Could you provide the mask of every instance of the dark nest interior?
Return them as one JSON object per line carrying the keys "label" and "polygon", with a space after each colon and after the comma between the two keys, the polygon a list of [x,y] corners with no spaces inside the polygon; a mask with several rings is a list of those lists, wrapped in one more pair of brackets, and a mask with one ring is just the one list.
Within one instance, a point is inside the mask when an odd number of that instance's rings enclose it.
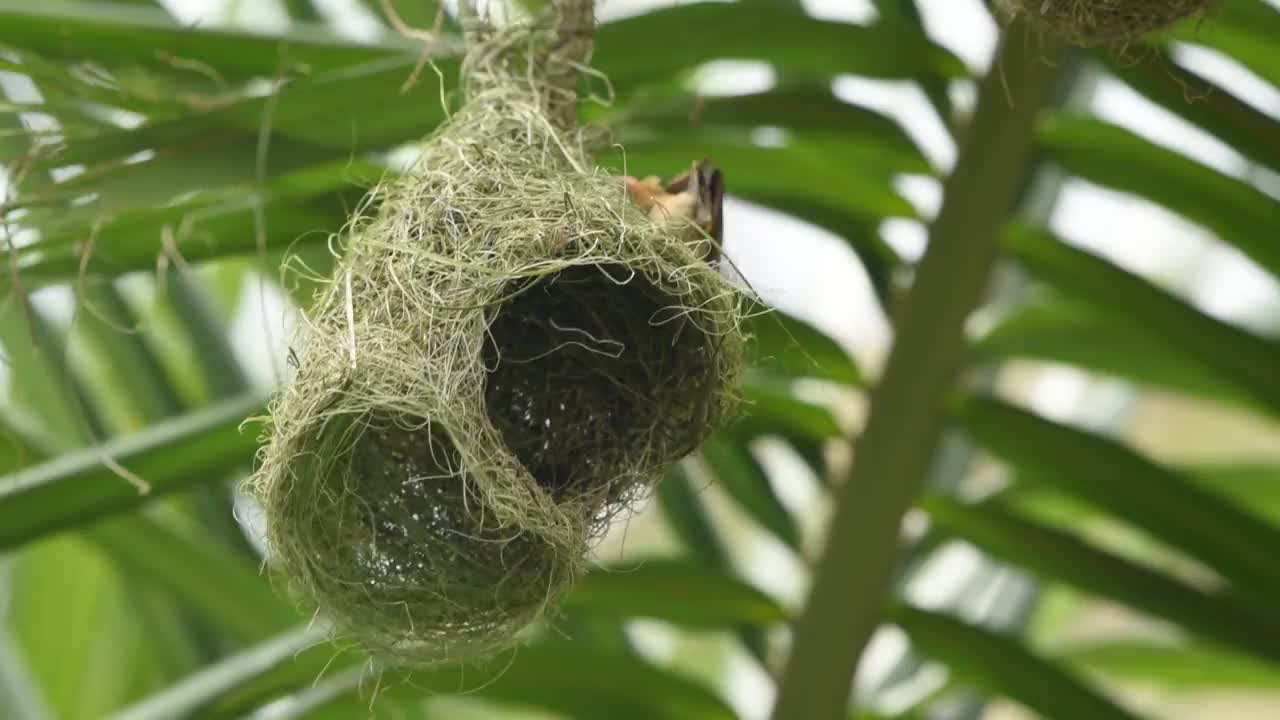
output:
{"label": "dark nest interior", "polygon": [[[615,480],[692,451],[701,438],[714,394],[711,384],[719,382],[714,359],[716,340],[705,335],[671,297],[625,265],[576,265],[547,277],[513,283],[513,297],[501,305],[491,323],[483,351],[487,377],[485,396],[487,412],[508,446],[542,488],[558,500],[585,492],[619,492]],[[611,503],[623,499],[617,496],[594,499]]]}

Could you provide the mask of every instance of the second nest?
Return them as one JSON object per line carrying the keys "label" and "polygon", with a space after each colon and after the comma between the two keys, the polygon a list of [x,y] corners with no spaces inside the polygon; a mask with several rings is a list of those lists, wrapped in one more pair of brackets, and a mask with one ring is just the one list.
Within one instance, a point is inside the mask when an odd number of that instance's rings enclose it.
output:
{"label": "second nest", "polygon": [[997,0],[997,6],[1009,17],[1024,16],[1035,26],[1059,35],[1073,42],[1086,45],[1107,44],[1125,44],[1167,27],[1176,22],[1204,11],[1214,4],[1215,0]]}

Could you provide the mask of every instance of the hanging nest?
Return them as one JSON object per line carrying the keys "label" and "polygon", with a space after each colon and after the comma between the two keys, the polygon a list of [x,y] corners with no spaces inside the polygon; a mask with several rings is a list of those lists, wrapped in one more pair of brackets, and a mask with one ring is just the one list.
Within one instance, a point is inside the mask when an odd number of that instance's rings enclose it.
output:
{"label": "hanging nest", "polygon": [[519,642],[526,630],[549,611],[583,569],[587,552],[613,519],[650,489],[672,463],[695,449],[732,410],[743,361],[743,294],[705,261],[707,239],[680,221],[654,221],[629,204],[622,180],[594,168],[577,132],[552,121],[557,96],[528,67],[545,68],[538,31],[527,29],[476,43],[464,65],[468,103],[421,145],[421,156],[408,171],[376,189],[336,243],[338,269],[318,297],[296,349],[297,376],[272,402],[270,430],[251,489],[266,511],[271,562],[303,601],[384,660],[420,665],[482,657]]}
{"label": "hanging nest", "polygon": [[1212,4],[1214,0],[998,0],[997,5],[1009,17],[1024,16],[1035,26],[1083,45],[1110,44],[1123,44],[1161,29],[1204,10]]}

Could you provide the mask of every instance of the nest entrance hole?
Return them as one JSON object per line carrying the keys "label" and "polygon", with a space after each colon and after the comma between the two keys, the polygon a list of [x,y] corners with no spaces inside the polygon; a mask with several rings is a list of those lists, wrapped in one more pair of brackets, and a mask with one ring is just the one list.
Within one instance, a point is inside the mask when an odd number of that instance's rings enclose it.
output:
{"label": "nest entrance hole", "polygon": [[[619,500],[613,489],[619,479],[655,463],[669,462],[692,450],[687,444],[689,425],[705,415],[711,391],[711,339],[690,321],[676,299],[639,272],[620,264],[578,265],[538,279],[514,281],[490,325],[483,352],[487,376],[485,397],[488,414],[509,447],[538,483],[559,502],[575,496],[597,500],[603,487],[610,501]],[[670,457],[646,457],[654,451]]]}

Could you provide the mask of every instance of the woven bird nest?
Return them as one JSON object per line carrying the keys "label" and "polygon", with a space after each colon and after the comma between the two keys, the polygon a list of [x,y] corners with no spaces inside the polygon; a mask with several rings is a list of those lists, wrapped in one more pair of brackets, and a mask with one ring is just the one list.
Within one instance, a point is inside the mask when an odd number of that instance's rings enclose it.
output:
{"label": "woven bird nest", "polygon": [[997,0],[998,7],[1010,17],[1025,16],[1033,25],[1080,44],[1089,45],[1112,43],[1122,44],[1164,28],[1178,21],[1202,11],[1212,4],[1213,0]]}
{"label": "woven bird nest", "polygon": [[337,629],[388,661],[427,664],[485,656],[520,641],[523,632],[549,611],[582,570],[588,549],[617,514],[652,487],[672,463],[692,451],[731,410],[742,365],[742,294],[705,261],[707,240],[679,221],[654,221],[629,204],[622,180],[594,168],[575,131],[551,121],[554,96],[523,64],[539,36],[527,30],[476,44],[467,60],[468,103],[421,145],[421,156],[409,170],[376,189],[336,244],[338,268],[310,313],[296,348],[297,376],[273,401],[271,426],[251,488],[265,509],[272,563],[302,599],[332,621]]}

